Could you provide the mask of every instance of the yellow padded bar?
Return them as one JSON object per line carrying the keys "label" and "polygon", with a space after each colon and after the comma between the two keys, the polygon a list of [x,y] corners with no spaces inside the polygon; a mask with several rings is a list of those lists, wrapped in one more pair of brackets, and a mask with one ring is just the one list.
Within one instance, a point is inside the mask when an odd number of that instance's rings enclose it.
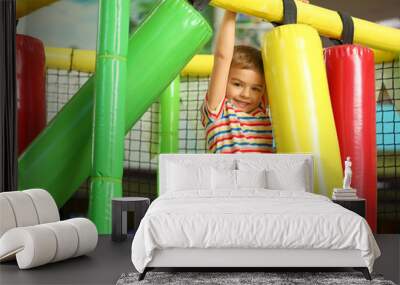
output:
{"label": "yellow padded bar", "polygon": [[[91,50],[84,50],[65,48],[46,47],[46,64],[47,68],[67,70],[75,70],[84,72],[93,73],[95,69],[95,51]],[[205,77],[210,75],[213,67],[213,55],[196,55],[181,72],[181,76],[196,76]],[[390,62],[398,58],[399,54],[392,52],[377,50],[373,50],[375,57],[375,63]]]}
{"label": "yellow padded bar", "polygon": [[[384,26],[371,22],[353,17],[355,31],[354,36],[354,42],[359,44],[378,49],[392,51],[400,53],[400,30]],[[335,11],[309,4],[304,3],[296,0],[298,15],[298,23],[310,25],[316,29],[321,35],[336,39],[340,38],[342,31],[342,23],[339,15]],[[253,0],[249,1],[237,0],[211,0],[210,5],[255,16],[273,22],[281,22],[283,17],[283,7],[282,0]]]}
{"label": "yellow padded bar", "polygon": [[74,49],[72,56],[71,67],[72,70],[78,70],[84,72],[92,73],[95,71],[96,57],[96,52],[93,50],[84,50]]}
{"label": "yellow padded bar", "polygon": [[[95,72],[95,62],[96,54],[94,50],[83,50],[67,48],[45,47],[46,59],[46,68],[52,69],[73,70],[91,73]],[[195,55],[193,58],[181,72],[181,76],[210,76],[213,64],[213,55]]]}
{"label": "yellow padded bar", "polygon": [[63,48],[45,47],[46,65],[47,68],[56,69],[67,70],[71,70],[71,64],[72,48]]}
{"label": "yellow padded bar", "polygon": [[193,58],[184,68],[181,72],[181,76],[201,76],[205,77],[210,75],[211,73],[214,60],[214,57],[211,55],[197,55],[193,57]]}
{"label": "yellow padded bar", "polygon": [[57,0],[17,0],[16,5],[16,15],[17,19],[26,15],[40,8],[48,5],[53,3],[54,2],[59,1]]}
{"label": "yellow padded bar", "polygon": [[397,59],[400,55],[400,53],[393,52],[380,50],[372,49],[374,53],[374,60],[376,64],[386,62],[391,62]]}

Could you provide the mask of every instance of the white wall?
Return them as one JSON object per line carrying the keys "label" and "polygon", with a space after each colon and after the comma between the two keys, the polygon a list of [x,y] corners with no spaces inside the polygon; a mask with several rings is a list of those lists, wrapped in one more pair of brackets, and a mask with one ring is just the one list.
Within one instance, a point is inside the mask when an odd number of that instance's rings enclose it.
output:
{"label": "white wall", "polygon": [[38,38],[44,42],[45,46],[62,47],[73,47],[81,49],[96,49],[98,10],[98,0],[62,0],[40,9],[20,19],[17,28],[17,32],[29,35]]}

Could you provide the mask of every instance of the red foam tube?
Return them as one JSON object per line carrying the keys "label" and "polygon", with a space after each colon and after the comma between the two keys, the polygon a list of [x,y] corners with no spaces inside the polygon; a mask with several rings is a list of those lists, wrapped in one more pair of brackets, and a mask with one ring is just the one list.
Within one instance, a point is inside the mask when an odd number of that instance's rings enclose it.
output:
{"label": "red foam tube", "polygon": [[16,57],[18,109],[17,113],[18,119],[18,154],[20,155],[34,139],[46,126],[46,106],[45,83],[45,53],[43,43],[39,40],[29,36],[21,35],[17,35],[16,40]]}
{"label": "red foam tube", "polygon": [[377,226],[377,172],[376,121],[375,84],[375,69],[373,52],[367,48],[355,45],[343,45],[325,49],[325,57],[331,100],[339,143],[343,167],[344,161],[348,155],[352,160],[352,181],[351,186],[357,189],[357,195],[366,199],[366,218],[373,232],[376,232]]}

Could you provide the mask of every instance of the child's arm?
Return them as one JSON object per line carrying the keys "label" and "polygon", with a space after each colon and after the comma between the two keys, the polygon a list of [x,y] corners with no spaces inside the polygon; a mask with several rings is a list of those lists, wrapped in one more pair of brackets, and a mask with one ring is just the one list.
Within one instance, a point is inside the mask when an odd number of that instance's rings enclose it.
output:
{"label": "child's arm", "polygon": [[213,112],[218,108],[225,97],[231,61],[233,54],[235,39],[235,29],[236,13],[226,10],[217,37],[216,48],[214,54],[214,64],[210,80],[210,84],[208,92],[208,102],[207,100],[208,108]]}

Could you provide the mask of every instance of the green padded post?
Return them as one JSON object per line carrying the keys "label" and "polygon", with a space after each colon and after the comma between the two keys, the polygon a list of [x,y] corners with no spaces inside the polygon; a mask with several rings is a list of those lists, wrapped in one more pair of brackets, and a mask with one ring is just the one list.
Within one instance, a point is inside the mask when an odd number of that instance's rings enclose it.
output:
{"label": "green padded post", "polygon": [[122,187],[125,123],[125,101],[127,89],[127,63],[129,32],[130,10],[130,0],[99,0],[99,16],[96,65],[95,90],[92,148],[92,164],[89,207],[89,217],[95,224],[100,234],[111,234],[111,198],[122,196]]}
{"label": "green padded post", "polygon": [[[160,97],[160,130],[159,137],[160,153],[177,153],[179,150],[179,128],[180,106],[180,77],[178,76],[163,92]],[[159,196],[159,180],[158,169],[157,172],[157,196]]]}
{"label": "green padded post", "polygon": [[159,141],[160,145],[160,153],[177,153],[179,150],[179,128],[180,106],[180,80],[179,75],[165,90],[160,97],[160,137]]}

